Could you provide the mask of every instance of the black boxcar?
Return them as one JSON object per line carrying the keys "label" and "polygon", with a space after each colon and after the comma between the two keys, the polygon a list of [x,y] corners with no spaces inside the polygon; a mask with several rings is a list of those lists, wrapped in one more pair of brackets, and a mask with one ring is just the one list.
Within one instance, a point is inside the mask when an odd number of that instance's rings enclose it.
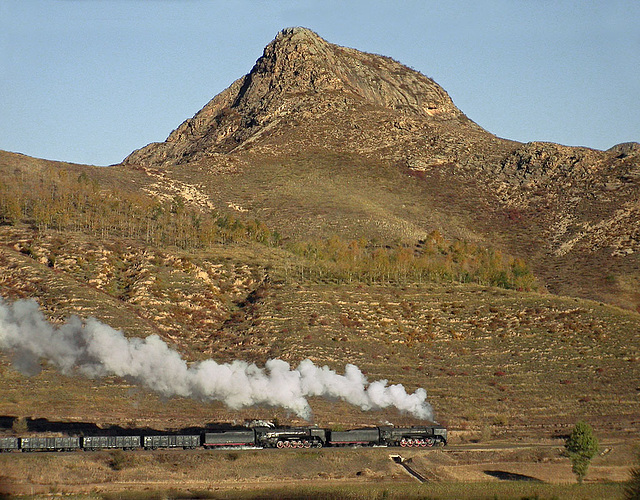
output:
{"label": "black boxcar", "polygon": [[143,445],[145,449],[170,448],[177,448],[192,449],[200,446],[201,442],[200,435],[158,435],[156,436],[144,436],[143,441]]}
{"label": "black boxcar", "polygon": [[355,445],[370,446],[379,444],[380,438],[378,428],[364,428],[362,429],[356,429],[344,431],[331,431],[330,436],[330,440],[331,446],[351,446]]}
{"label": "black boxcar", "polygon": [[107,449],[111,448],[130,449],[141,448],[141,436],[85,436],[83,439],[83,449],[88,450]]}
{"label": "black boxcar", "polygon": [[0,452],[8,452],[20,449],[19,448],[19,438],[13,437],[0,437]]}
{"label": "black boxcar", "polygon": [[29,437],[20,439],[20,447],[22,451],[71,451],[80,449],[80,438],[76,437]]}
{"label": "black boxcar", "polygon": [[245,431],[229,431],[210,433],[205,433],[203,445],[206,447],[241,446],[255,446],[255,435],[253,430],[247,430]]}

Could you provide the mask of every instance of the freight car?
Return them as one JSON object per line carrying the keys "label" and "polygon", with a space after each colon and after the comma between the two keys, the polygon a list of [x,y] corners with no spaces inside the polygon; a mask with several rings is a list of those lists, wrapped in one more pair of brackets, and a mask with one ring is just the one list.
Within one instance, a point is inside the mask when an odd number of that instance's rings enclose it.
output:
{"label": "freight car", "polygon": [[80,438],[76,437],[29,437],[20,439],[20,448],[23,452],[40,451],[73,451],[81,449]]}
{"label": "freight car", "polygon": [[110,449],[116,449],[133,450],[141,447],[141,436],[135,436],[89,436],[82,438],[82,445],[83,449],[93,451],[93,450]]}
{"label": "freight car", "polygon": [[19,450],[19,438],[13,437],[0,437],[0,452],[9,452]]}
{"label": "freight car", "polygon": [[143,436],[143,445],[145,449],[150,450],[148,449],[154,450],[160,448],[172,448],[195,449],[201,445],[201,435],[158,435],[154,436]]}

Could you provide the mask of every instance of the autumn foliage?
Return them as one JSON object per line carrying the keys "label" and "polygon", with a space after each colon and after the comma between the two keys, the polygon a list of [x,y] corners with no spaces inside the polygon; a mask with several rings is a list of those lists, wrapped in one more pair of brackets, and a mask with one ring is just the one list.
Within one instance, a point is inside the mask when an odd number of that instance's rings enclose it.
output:
{"label": "autumn foliage", "polygon": [[205,247],[215,244],[250,240],[262,243],[277,243],[279,235],[270,231],[265,224],[254,220],[245,221],[213,210],[204,210],[191,206],[179,195],[169,199],[159,200],[146,193],[103,188],[84,174],[76,176],[66,171],[49,169],[37,174],[22,173],[5,179],[0,185],[0,222],[13,225],[26,222],[38,230],[76,231],[102,238],[124,238],[140,240],[148,244],[159,246],[173,246],[188,250]]}
{"label": "autumn foliage", "polygon": [[315,268],[309,270],[310,275],[315,273],[319,278],[337,279],[341,281],[386,282],[449,282],[476,283],[504,288],[522,290],[531,290],[536,288],[536,282],[531,270],[523,260],[508,256],[497,250],[486,248],[460,240],[447,240],[437,231],[433,231],[427,238],[412,245],[401,243],[383,245],[374,241],[358,240],[347,240],[337,237],[309,242],[297,243],[294,247],[295,252],[316,264]]}
{"label": "autumn foliage", "polygon": [[68,171],[50,168],[37,172],[17,171],[0,183],[0,223],[12,225],[27,224],[38,230],[74,231],[105,239],[121,238],[137,240],[158,247],[171,246],[186,250],[205,249],[212,245],[245,242],[284,247],[303,259],[287,275],[295,279],[308,279],[322,281],[378,283],[435,282],[468,282],[519,290],[536,289],[536,282],[531,270],[523,260],[505,255],[500,251],[460,240],[446,240],[439,231],[433,231],[423,240],[409,244],[405,242],[385,243],[367,240],[348,240],[337,236],[326,239],[282,243],[280,235],[258,220],[247,220],[214,210],[197,208],[179,196],[160,200],[145,192],[103,187],[83,173],[76,175]]}

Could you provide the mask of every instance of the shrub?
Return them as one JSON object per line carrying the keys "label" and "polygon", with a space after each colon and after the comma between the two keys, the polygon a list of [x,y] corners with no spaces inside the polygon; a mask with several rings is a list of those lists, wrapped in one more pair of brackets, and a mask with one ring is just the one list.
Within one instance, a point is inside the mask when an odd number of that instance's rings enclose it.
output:
{"label": "shrub", "polygon": [[124,451],[120,450],[115,450],[110,453],[110,458],[108,464],[111,469],[117,471],[122,470],[132,465],[132,460]]}
{"label": "shrub", "polygon": [[625,490],[625,500],[640,500],[640,453],[638,453],[636,467],[632,468],[630,472],[631,477],[629,482]]}

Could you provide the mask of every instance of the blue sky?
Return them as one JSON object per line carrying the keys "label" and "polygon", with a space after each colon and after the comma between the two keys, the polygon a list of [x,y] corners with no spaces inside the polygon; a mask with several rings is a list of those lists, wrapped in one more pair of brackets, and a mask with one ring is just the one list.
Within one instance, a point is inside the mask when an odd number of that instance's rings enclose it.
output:
{"label": "blue sky", "polygon": [[163,141],[174,128],[201,109],[210,99],[248,71],[280,28],[305,25],[330,42],[390,56],[432,78],[445,88],[461,111],[493,134],[523,142],[541,140],[606,149],[620,142],[640,141],[640,0],[583,0],[355,1],[79,0],[0,0],[0,148],[42,158],[100,165],[116,164],[132,151],[154,141]]}

